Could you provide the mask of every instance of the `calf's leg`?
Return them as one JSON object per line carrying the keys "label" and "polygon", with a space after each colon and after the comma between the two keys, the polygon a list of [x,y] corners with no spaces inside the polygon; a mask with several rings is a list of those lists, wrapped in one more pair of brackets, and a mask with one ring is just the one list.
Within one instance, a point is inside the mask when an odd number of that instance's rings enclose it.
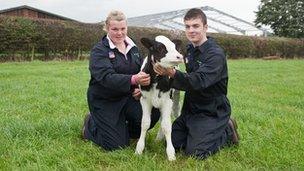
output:
{"label": "calf's leg", "polygon": [[[162,140],[164,138],[164,134],[162,129],[161,127],[158,131],[157,135],[155,140],[158,141]],[[162,117],[160,117],[160,124],[162,121]]]}
{"label": "calf's leg", "polygon": [[142,107],[143,112],[142,119],[141,128],[141,132],[139,140],[138,140],[135,152],[137,154],[142,154],[143,151],[145,146],[145,139],[147,131],[150,126],[151,120],[151,116],[152,104],[144,98],[141,98],[140,100]]}
{"label": "calf's leg", "polygon": [[162,106],[161,111],[162,116],[161,127],[162,131],[165,136],[167,145],[166,149],[168,160],[171,161],[176,160],[175,154],[175,150],[172,143],[171,136],[172,128],[171,121],[171,117],[170,117],[172,110],[172,100],[165,105]]}

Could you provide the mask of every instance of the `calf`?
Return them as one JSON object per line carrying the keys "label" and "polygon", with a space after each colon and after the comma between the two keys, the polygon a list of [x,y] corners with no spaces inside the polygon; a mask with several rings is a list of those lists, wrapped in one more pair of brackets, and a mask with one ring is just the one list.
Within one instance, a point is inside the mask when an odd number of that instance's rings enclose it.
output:
{"label": "calf", "polygon": [[[142,95],[140,102],[142,106],[143,112],[141,130],[141,134],[139,140],[137,144],[135,154],[142,154],[145,144],[145,139],[146,133],[150,125],[151,117],[151,113],[152,107],[158,108],[161,113],[161,127],[157,135],[156,139],[160,140],[165,136],[167,144],[166,151],[169,161],[175,160],[175,151],[171,139],[171,118],[170,116],[173,109],[175,116],[179,115],[179,98],[172,98],[173,95],[179,96],[179,93],[174,93],[174,89],[171,88],[172,79],[167,76],[161,76],[156,74],[153,69],[153,64],[158,63],[164,67],[170,67],[177,66],[178,64],[183,62],[183,57],[177,50],[181,44],[181,40],[176,40],[170,41],[167,37],[163,36],[157,36],[154,41],[146,38],[142,38],[141,41],[144,46],[149,49],[148,57],[144,61],[141,70],[146,73],[150,74],[151,81],[150,85],[140,87]],[[174,101],[172,99],[178,99]]]}

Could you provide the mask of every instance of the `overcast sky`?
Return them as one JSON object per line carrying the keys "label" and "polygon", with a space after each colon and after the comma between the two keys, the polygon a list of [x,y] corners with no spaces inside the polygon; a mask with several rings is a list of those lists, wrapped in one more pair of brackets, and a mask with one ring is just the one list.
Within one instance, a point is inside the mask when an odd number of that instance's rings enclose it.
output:
{"label": "overcast sky", "polygon": [[260,0],[190,0],[0,0],[0,10],[23,5],[27,5],[36,8],[53,13],[73,19],[84,22],[92,23],[99,22],[105,20],[106,15],[112,10],[122,10],[128,17],[132,17],[163,12],[173,11],[180,9],[185,9],[195,7],[210,6],[224,12],[245,20],[253,23],[255,16],[254,11],[258,11],[258,5],[260,4]]}

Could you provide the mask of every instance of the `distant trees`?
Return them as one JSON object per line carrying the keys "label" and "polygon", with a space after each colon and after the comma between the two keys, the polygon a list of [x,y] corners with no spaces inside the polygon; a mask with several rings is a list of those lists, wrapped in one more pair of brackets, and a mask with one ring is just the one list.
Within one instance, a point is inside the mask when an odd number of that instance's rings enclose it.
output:
{"label": "distant trees", "polygon": [[261,5],[260,3],[259,10],[256,12],[257,16],[255,23],[259,28],[262,25],[269,25],[273,30],[275,35],[279,36],[295,38],[304,38],[304,0],[261,0]]}

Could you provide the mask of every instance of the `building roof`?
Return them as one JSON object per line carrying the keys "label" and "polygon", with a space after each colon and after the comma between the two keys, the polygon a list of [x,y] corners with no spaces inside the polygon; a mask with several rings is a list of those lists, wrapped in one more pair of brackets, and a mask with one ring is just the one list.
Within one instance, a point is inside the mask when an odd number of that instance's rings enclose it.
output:
{"label": "building roof", "polygon": [[35,11],[46,14],[50,16],[51,16],[64,20],[75,21],[77,20],[72,19],[62,16],[55,14],[45,11],[32,7],[25,5],[21,6],[5,9],[3,10],[0,10],[0,14],[17,10],[26,9],[30,10]]}
{"label": "building roof", "polygon": [[[221,33],[233,34],[242,35],[264,35],[268,33],[266,29],[262,28],[258,28],[253,24],[249,22],[221,11],[209,6],[198,7],[203,10],[207,17],[208,23],[208,32]],[[145,27],[154,27],[163,29],[176,30],[176,29],[180,30],[184,30],[183,17],[189,9],[183,9],[179,10],[161,13],[147,15],[136,17],[128,18],[128,25],[132,26]]]}

